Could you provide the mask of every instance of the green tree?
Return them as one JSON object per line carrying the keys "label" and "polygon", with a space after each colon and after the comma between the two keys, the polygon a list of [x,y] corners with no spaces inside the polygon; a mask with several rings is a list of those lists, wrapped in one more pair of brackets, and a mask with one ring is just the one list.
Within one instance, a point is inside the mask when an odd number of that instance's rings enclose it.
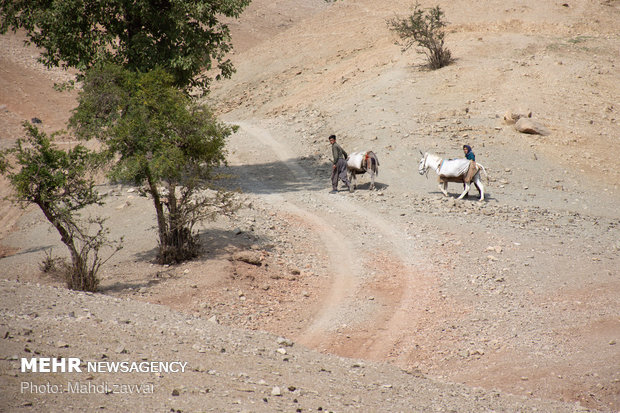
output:
{"label": "green tree", "polygon": [[40,60],[46,65],[76,68],[84,83],[79,105],[71,120],[72,128],[84,139],[96,138],[102,142],[109,159],[113,160],[112,177],[118,180],[144,184],[153,199],[158,222],[160,246],[159,260],[163,263],[185,260],[194,256],[197,250],[196,236],[191,232],[195,223],[214,213],[212,207],[219,206],[222,213],[231,210],[231,195],[217,190],[215,198],[207,196],[210,173],[214,167],[225,163],[224,140],[234,130],[218,122],[209,109],[189,99],[189,91],[207,92],[211,78],[229,77],[233,72],[232,64],[225,56],[231,49],[229,29],[220,19],[224,17],[238,17],[250,0],[0,0],[0,33],[21,28],[25,29],[29,40],[43,50]]}
{"label": "green tree", "polygon": [[444,19],[444,12],[437,6],[427,9],[422,9],[419,3],[416,3],[411,14],[404,18],[395,17],[395,18],[388,20],[388,26],[391,30],[395,31],[404,42],[403,51],[407,50],[413,46],[419,46],[427,58],[428,64],[431,69],[438,69],[447,65],[453,61],[451,53],[444,45],[445,32],[444,29],[447,23]]}
{"label": "green tree", "polygon": [[121,243],[110,243],[107,238],[108,231],[103,225],[104,219],[96,218],[85,221],[80,220],[79,211],[88,206],[102,204],[102,197],[96,192],[94,182],[90,174],[93,170],[94,160],[93,154],[80,144],[67,152],[55,147],[52,140],[30,123],[24,123],[27,134],[27,140],[18,140],[14,148],[0,152],[0,173],[7,176],[16,194],[15,199],[20,203],[37,205],[60,235],[62,241],[69,250],[72,264],[67,270],[67,284],[70,289],[89,291],[96,291],[98,284],[97,272],[105,260],[100,257],[100,250],[105,247],[114,247],[116,253],[120,248]]}
{"label": "green tree", "polygon": [[85,139],[96,138],[103,142],[110,156],[119,155],[110,173],[115,180],[144,185],[146,193],[151,196],[156,212],[159,235],[159,247],[158,262],[163,263],[181,262],[197,255],[198,245],[193,226],[201,220],[235,210],[231,192],[209,190],[214,168],[226,163],[225,140],[235,129],[217,121],[207,107],[200,105],[174,86],[174,78],[161,68],[144,73],[132,72],[112,64],[88,71],[79,99],[79,105],[70,121],[78,136]]}
{"label": "green tree", "polygon": [[0,35],[9,29],[16,30],[22,28],[26,31],[29,41],[42,49],[41,61],[49,67],[60,66],[76,68],[82,75],[89,68],[100,62],[113,62],[133,71],[148,71],[158,67],[166,68],[174,77],[176,87],[196,86],[203,92],[207,92],[210,79],[205,70],[214,70],[216,79],[221,76],[228,77],[233,73],[233,66],[225,56],[231,49],[229,27],[219,20],[221,16],[238,17],[250,0],[59,0],[0,0]]}

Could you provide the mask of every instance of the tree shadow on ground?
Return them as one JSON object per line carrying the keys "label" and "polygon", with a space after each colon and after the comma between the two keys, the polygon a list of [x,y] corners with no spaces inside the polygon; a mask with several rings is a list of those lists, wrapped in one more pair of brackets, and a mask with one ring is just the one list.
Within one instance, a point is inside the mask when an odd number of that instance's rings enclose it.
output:
{"label": "tree shadow on ground", "polygon": [[282,161],[245,165],[237,165],[220,168],[217,172],[230,178],[221,184],[228,188],[239,187],[244,193],[264,194],[285,193],[303,191],[322,191],[331,187],[331,163],[318,161],[311,157],[300,157]]}
{"label": "tree shadow on ground", "polygon": [[[126,290],[133,290],[158,284],[164,280],[176,277],[175,272],[178,265],[182,265],[189,262],[198,263],[206,263],[210,260],[217,259],[224,259],[229,257],[232,251],[239,249],[248,249],[252,245],[257,243],[258,238],[249,231],[209,229],[199,232],[198,236],[201,247],[199,254],[195,259],[167,266],[158,264],[153,267],[151,278],[147,280],[121,281],[100,287],[99,292],[106,293],[115,293],[122,292]],[[136,252],[133,256],[136,261],[149,262],[155,264],[158,248],[153,248],[149,250]]]}
{"label": "tree shadow on ground", "polygon": [[[15,248],[11,253],[4,256],[0,256],[0,259],[8,258],[12,256],[18,256],[37,253],[43,251],[53,252],[53,249],[57,247],[61,252],[59,256],[64,256],[61,254],[65,253],[66,249],[64,249],[55,245],[46,245],[42,246],[35,246],[27,248]],[[68,251],[66,254],[68,255]]]}
{"label": "tree shadow on ground", "polygon": [[98,287],[98,292],[104,294],[114,293],[118,293],[123,292],[127,290],[135,290],[140,288],[153,286],[158,284],[167,278],[155,278],[150,280],[142,281],[130,281],[116,282],[112,284]]}
{"label": "tree shadow on ground", "polygon": [[[224,257],[230,254],[231,249],[244,248],[248,248],[257,241],[257,237],[248,231],[243,231],[239,229],[233,230],[207,229],[198,232],[198,239],[201,246],[198,256],[189,262],[203,261],[210,259],[216,259]],[[134,255],[135,260],[139,261],[155,263],[158,251],[157,247],[149,250],[136,252]]]}

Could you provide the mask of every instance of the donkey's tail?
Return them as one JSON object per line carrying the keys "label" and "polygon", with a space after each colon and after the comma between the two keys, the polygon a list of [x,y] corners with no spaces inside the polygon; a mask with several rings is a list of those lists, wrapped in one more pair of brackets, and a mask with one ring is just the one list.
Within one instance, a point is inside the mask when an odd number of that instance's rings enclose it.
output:
{"label": "donkey's tail", "polygon": [[[378,165],[379,167],[379,162],[378,158],[374,152],[372,151],[368,151],[366,155],[366,157],[368,161],[367,169],[370,169],[368,170],[373,169],[374,171],[375,175],[379,176],[378,175],[379,170]],[[373,168],[373,164],[374,166],[374,170]]]}
{"label": "donkey's tail", "polygon": [[482,164],[476,162],[476,165],[481,168],[484,173],[484,174],[487,179],[487,184],[488,182],[488,175],[486,171],[486,170]]}

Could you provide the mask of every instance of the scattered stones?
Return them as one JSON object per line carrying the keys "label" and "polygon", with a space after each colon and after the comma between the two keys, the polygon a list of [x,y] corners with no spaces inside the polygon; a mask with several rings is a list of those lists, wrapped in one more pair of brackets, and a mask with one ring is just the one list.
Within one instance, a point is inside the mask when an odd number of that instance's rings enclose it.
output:
{"label": "scattered stones", "polygon": [[515,124],[519,119],[524,118],[531,118],[533,112],[529,111],[519,111],[515,112],[511,111],[506,111],[503,117],[504,122],[507,124]]}
{"label": "scattered stones", "polygon": [[277,339],[277,343],[282,346],[291,347],[295,344],[294,343],[292,340],[282,337],[280,337]]}
{"label": "scattered stones", "polygon": [[[554,262],[548,257],[559,252],[562,247],[554,247],[552,244],[559,243],[560,238],[566,240],[566,256],[571,256],[574,251],[569,244],[579,243],[584,249],[600,252],[602,260],[614,264],[604,249],[604,245],[591,242],[590,233],[586,233],[583,242],[579,237],[576,243],[565,236],[572,233],[581,235],[582,219],[578,217],[576,223],[570,223],[570,228],[552,233],[553,237],[541,238],[541,243],[548,242],[548,255],[532,261],[532,267],[525,269],[521,265],[524,250],[540,248],[536,241],[536,234],[543,234],[542,230],[547,227],[553,228],[569,225],[565,217],[551,216],[539,209],[529,209],[528,212],[509,208],[526,198],[526,202],[532,203],[529,195],[525,198],[519,189],[525,176],[531,188],[530,193],[538,193],[537,203],[543,195],[541,190],[548,182],[547,176],[544,176],[549,170],[539,162],[535,166],[541,170],[531,167],[531,151],[520,152],[511,146],[510,140],[515,133],[507,130],[513,126],[504,128],[501,133],[487,117],[490,106],[484,99],[490,99],[490,94],[478,98],[481,100],[466,105],[458,105],[459,119],[455,119],[454,124],[459,128],[443,129],[443,125],[429,125],[439,132],[428,139],[422,134],[428,129],[425,111],[440,122],[449,123],[452,118],[443,114],[433,114],[433,103],[429,101],[428,106],[416,106],[415,108],[398,107],[398,102],[389,102],[389,105],[384,105],[385,111],[381,115],[386,117],[385,124],[389,124],[393,110],[400,109],[402,112],[398,117],[406,113],[412,119],[408,125],[404,119],[402,127],[408,129],[407,137],[412,139],[398,141],[403,135],[381,132],[381,139],[374,135],[379,129],[372,124],[373,119],[368,119],[369,127],[362,125],[366,119],[359,123],[351,122],[361,132],[353,137],[360,140],[368,136],[374,136],[373,141],[378,141],[377,147],[384,147],[385,135],[389,135],[389,142],[394,145],[391,149],[395,152],[385,159],[387,165],[385,183],[391,186],[383,192],[373,193],[360,190],[353,197],[347,195],[347,206],[358,206],[364,208],[374,203],[384,205],[379,212],[369,208],[365,209],[366,215],[361,215],[353,209],[339,208],[326,204],[319,192],[312,189],[307,191],[304,186],[309,183],[308,189],[317,182],[304,181],[304,184],[294,188],[291,186],[276,194],[285,202],[298,201],[295,206],[305,209],[305,211],[323,218],[323,213],[325,216],[331,214],[349,222],[338,229],[358,247],[362,239],[366,244],[354,252],[351,250],[354,259],[359,254],[365,264],[377,265],[377,278],[371,278],[369,274],[353,274],[356,277],[360,276],[361,287],[377,287],[372,281],[382,281],[381,288],[364,289],[357,297],[357,302],[347,302],[343,299],[342,305],[338,309],[347,309],[344,304],[350,305],[356,311],[355,316],[365,316],[367,310],[372,315],[376,314],[380,318],[384,311],[402,300],[401,291],[408,300],[404,302],[414,304],[416,316],[414,319],[422,332],[420,336],[408,336],[401,342],[403,348],[413,353],[418,360],[425,360],[423,363],[429,363],[420,369],[430,370],[431,363],[438,363],[445,359],[445,366],[458,357],[454,349],[459,347],[469,347],[466,353],[468,357],[485,355],[483,349],[490,353],[494,347],[484,340],[499,339],[507,349],[506,354],[517,354],[520,345],[534,337],[537,341],[530,341],[528,349],[539,350],[551,353],[552,350],[545,350],[542,346],[555,337],[543,331],[539,322],[546,314],[545,305],[554,305],[547,310],[550,317],[554,317],[556,314],[569,314],[563,310],[576,305],[572,301],[563,303],[557,295],[547,298],[545,288],[553,284],[549,281],[554,276],[547,274],[544,263],[559,263],[559,268],[565,258],[557,258]],[[222,294],[214,299],[199,296],[207,283],[206,278],[211,276],[207,269],[192,266],[192,273],[190,275],[194,280],[205,275],[205,282],[200,281],[201,289],[194,288],[187,294],[187,290],[176,291],[171,288],[182,284],[175,284],[173,278],[155,280],[161,282],[150,287],[156,292],[168,289],[175,295],[192,296],[193,304],[206,299],[211,305],[208,309],[204,307],[199,316],[210,317],[208,324],[198,318],[190,320],[195,324],[178,324],[163,320],[150,327],[154,330],[154,340],[139,340],[137,344],[127,341],[126,346],[133,351],[135,344],[137,353],[149,357],[157,355],[193,358],[189,365],[197,365],[195,360],[200,360],[203,366],[202,371],[206,371],[207,368],[217,369],[221,372],[217,378],[204,374],[195,383],[200,383],[187,392],[177,388],[177,397],[183,391],[183,403],[207,385],[213,388],[217,397],[226,397],[227,391],[232,394],[227,400],[229,404],[225,407],[238,410],[249,407],[251,404],[268,395],[269,388],[274,385],[275,369],[287,385],[293,382],[304,391],[303,410],[316,410],[319,405],[330,408],[327,410],[342,411],[360,409],[355,405],[360,397],[366,403],[373,397],[370,390],[378,388],[381,391],[382,383],[393,383],[395,391],[389,393],[390,397],[408,382],[381,375],[377,378],[374,363],[369,364],[368,371],[349,370],[350,360],[340,363],[313,359],[311,365],[316,370],[316,366],[323,366],[333,372],[329,374],[321,373],[325,381],[333,380],[332,383],[326,383],[328,391],[325,392],[320,379],[312,383],[301,383],[303,375],[292,376],[305,367],[302,362],[297,363],[297,355],[305,349],[295,348],[295,363],[288,363],[288,365],[296,365],[291,371],[287,371],[281,357],[278,357],[273,348],[282,348],[286,352],[288,346],[278,339],[278,346],[274,345],[274,337],[269,337],[262,344],[257,336],[246,332],[239,334],[229,326],[244,326],[244,319],[249,318],[275,319],[276,326],[270,331],[279,331],[281,334],[293,334],[295,337],[301,337],[298,330],[288,329],[292,324],[285,325],[288,316],[303,327],[299,321],[307,322],[310,317],[298,317],[300,314],[295,312],[296,303],[312,303],[314,306],[324,303],[321,300],[324,292],[306,284],[309,278],[319,278],[327,292],[332,280],[331,268],[325,255],[320,248],[310,249],[310,254],[305,255],[301,248],[297,248],[300,245],[313,245],[304,241],[307,239],[299,236],[300,229],[282,226],[277,215],[286,215],[289,218],[287,210],[278,210],[278,204],[273,204],[275,216],[266,214],[265,218],[243,220],[228,226],[220,243],[218,239],[218,246],[211,248],[210,254],[230,254],[226,244],[232,238],[232,242],[243,244],[239,248],[249,248],[260,255],[259,243],[261,247],[264,240],[268,240],[274,244],[268,251],[274,252],[274,260],[255,260],[253,264],[260,269],[237,263],[226,263],[230,267],[250,269],[245,272],[239,271],[227,292],[217,291]],[[502,169],[504,169],[504,176],[514,170],[514,175],[509,175],[514,184],[506,192],[490,185],[491,201],[483,204],[483,209],[476,209],[468,200],[460,203],[436,200],[436,184],[423,197],[418,194],[425,191],[421,187],[424,183],[418,175],[412,178],[408,173],[401,183],[396,180],[397,172],[402,171],[406,173],[409,169],[416,169],[403,163],[397,158],[398,151],[413,151],[413,144],[435,140],[439,149],[447,152],[445,156],[454,156],[449,152],[447,140],[457,142],[466,137],[472,140],[481,163],[485,163],[484,159],[489,159],[498,180],[502,177]],[[451,395],[439,395],[419,410],[463,410],[463,411],[483,411],[484,410],[508,411],[511,409],[501,405],[486,406],[486,401],[482,402],[488,394],[478,400],[477,391],[462,387],[453,389],[458,398]],[[397,201],[394,194],[412,201],[405,206],[399,206],[407,212],[405,219],[414,220],[414,229],[406,236],[395,238],[388,244],[381,242],[375,235],[385,235],[380,229],[381,222],[394,225],[397,229],[404,214],[394,214]],[[565,113],[567,144],[569,135],[575,132],[588,136],[590,132],[598,132],[598,122],[605,122],[597,117],[597,108],[591,105],[584,107],[583,114],[574,119],[570,117],[571,113]],[[274,161],[268,157],[271,155],[268,147],[266,151],[257,145],[246,148],[250,151],[256,150],[257,158],[260,158],[261,172],[271,173],[280,168],[286,171],[286,165],[298,163],[299,152],[295,152],[295,148],[285,147],[287,139],[296,143],[298,137],[289,129],[292,136],[286,135],[286,140],[274,133],[274,138],[284,143],[283,149],[290,149],[293,162]],[[417,254],[430,256],[427,268],[425,260],[421,259],[418,267],[415,263],[408,275],[411,275],[411,284],[398,284],[402,280],[390,278],[399,270],[400,261],[390,259],[389,253],[403,249],[403,257],[410,258],[414,263],[418,257]],[[419,305],[428,307],[417,308],[417,294],[429,286],[424,282],[424,270],[436,271],[436,284],[433,282],[433,288],[442,289],[439,296],[433,289],[433,294],[429,295],[430,304],[421,299]],[[141,324],[148,319],[151,311],[156,312],[159,310],[152,306],[145,317],[130,313],[134,323],[128,326],[124,324],[111,326],[120,330],[121,334],[131,334],[141,328]],[[303,134],[309,136],[307,142],[311,142],[320,131],[326,130],[326,122],[321,122],[319,115],[311,118],[302,113],[297,114],[297,120],[307,121],[310,118],[309,125],[316,120],[316,127],[311,127]],[[489,245],[486,254],[493,254],[488,257],[501,257],[501,265],[506,268],[505,277],[512,283],[505,289],[506,295],[500,295],[505,284],[496,284],[504,280],[504,276],[497,277],[497,269],[500,265],[495,264],[493,259],[485,260],[484,243]],[[310,167],[302,166],[308,171],[309,176],[315,176],[314,173],[325,181],[318,182],[320,185],[326,181],[317,166],[327,159],[323,155],[313,155],[308,163]],[[342,392],[340,370],[342,366],[349,371],[349,376],[359,376],[359,383],[355,384],[347,391]],[[425,387],[431,389],[430,383],[412,382],[411,388],[406,390],[412,394],[419,389],[422,397],[420,398],[410,396],[414,404],[418,400],[424,400]],[[230,369],[231,358],[242,354],[243,369],[247,369],[249,377],[231,374],[236,373],[240,367]],[[272,397],[268,404],[261,408],[259,404],[251,407],[252,410],[294,410],[291,406],[277,405]],[[462,236],[465,242],[447,242],[437,247],[431,243],[441,231],[450,232],[441,238],[455,239]],[[585,195],[568,192],[575,186],[569,173],[565,184],[567,188],[566,196],[568,204],[578,197],[583,199]],[[351,130],[346,118],[343,117],[339,113],[327,113],[319,114],[329,119],[333,117],[333,123],[340,123],[343,129],[347,127]],[[525,63],[531,65],[544,63],[538,53],[531,62],[524,62],[529,59],[521,56],[530,52],[526,49],[519,50],[520,56],[514,58],[519,60],[516,64]],[[460,290],[457,283],[468,276],[471,271],[477,275],[474,285],[468,285]],[[172,381],[176,379],[173,375],[165,376],[169,381],[161,392],[163,398],[168,398],[173,387]],[[570,72],[572,77],[575,69],[579,69],[578,65],[573,66],[568,54],[563,52],[562,55],[568,64],[561,69]],[[182,409],[184,411],[198,410],[195,406],[160,404],[160,407]],[[580,125],[579,122],[588,116],[596,118],[596,126]],[[285,99],[279,99],[271,105],[283,105],[281,117],[286,116],[287,111]],[[287,268],[300,269],[299,278],[290,278],[287,274]],[[475,328],[460,323],[461,319],[469,317],[470,313],[477,321],[471,321]],[[187,344],[184,345],[183,341],[188,342],[190,347],[193,343],[206,343],[205,346],[197,346],[196,351],[187,351]],[[310,221],[302,219],[301,226],[308,232],[302,235],[311,237],[313,230],[305,225]],[[310,267],[316,272],[316,277],[301,276],[301,272]],[[505,153],[514,151],[516,154],[514,159],[522,159],[525,162],[503,162],[511,157]],[[313,71],[294,67],[292,73],[311,75]],[[475,359],[455,360],[460,366],[475,364]],[[542,54],[542,58],[553,62],[554,56],[549,49]],[[257,196],[252,199],[255,205],[260,206],[262,199],[260,197],[264,192],[251,194]],[[531,118],[531,112],[524,115],[514,116],[511,114],[510,119],[514,123],[522,117]],[[177,276],[182,268],[173,264],[169,274]],[[515,337],[506,333],[505,326],[516,326]],[[43,318],[56,311],[56,309],[38,310]],[[252,356],[265,355],[259,361],[264,364],[251,364]],[[569,356],[569,346],[558,348],[556,352]],[[513,248],[511,242],[513,239],[523,242],[523,248]],[[397,88],[387,88],[385,95],[392,98]],[[195,353],[208,348],[212,353],[209,357]],[[376,376],[369,387],[363,376],[367,374],[368,377]],[[66,325],[86,324],[63,318]],[[267,380],[261,380],[259,386],[262,385],[264,388],[252,386],[259,377],[265,377]],[[283,275],[270,278],[273,267]],[[219,354],[218,349],[224,345],[229,350],[226,354]],[[466,89],[459,87],[452,90],[461,89],[454,95],[458,99],[459,93],[470,92]],[[384,257],[392,266],[379,267]],[[271,86],[269,82],[282,80],[277,78],[265,80],[265,87]],[[315,396],[311,393],[313,390],[321,393],[322,400],[317,395],[316,400],[310,399]],[[585,97],[591,91],[596,91],[596,88],[588,88],[587,93],[584,93],[584,103],[589,103]],[[383,99],[383,92],[377,94],[377,103],[387,103],[379,99]],[[467,239],[467,233],[472,230],[472,242],[475,237],[475,245]],[[568,409],[541,408],[544,411],[563,411]],[[414,82],[419,82],[420,76],[406,76]],[[615,350],[606,346],[609,338],[603,339],[603,347],[608,350]],[[289,172],[286,183],[290,185],[294,177]],[[379,298],[373,303],[374,296],[364,300],[364,296],[375,294]],[[313,300],[299,299],[309,292]],[[220,412],[227,409],[220,406],[207,406],[215,410],[219,408]],[[230,406],[230,401],[244,405],[237,408]],[[372,113],[362,106],[359,114]],[[260,395],[255,400],[250,399],[253,391]],[[301,202],[301,196],[308,192],[307,201]],[[230,228],[240,224],[243,229],[238,228],[231,233]],[[37,329],[35,334],[31,338],[38,340],[38,335],[42,333]],[[507,245],[505,253],[496,243]],[[528,305],[528,300],[536,301],[533,309]],[[108,323],[97,323],[96,327],[108,327]],[[258,180],[272,179],[266,175],[257,177]],[[235,295],[240,287],[246,292],[241,295]],[[341,399],[346,403],[356,400],[349,406],[342,406]],[[344,134],[338,134],[351,142],[354,140]],[[114,205],[122,202],[123,198],[115,198]],[[523,27],[528,29],[533,26],[524,21]],[[216,397],[210,397],[206,401],[208,403],[216,401]],[[466,276],[459,272],[462,267],[468,272]],[[534,174],[530,174],[533,169],[540,174],[540,179]],[[407,410],[401,406],[394,406],[394,410]],[[512,72],[510,78],[524,74]],[[458,313],[457,321],[454,320],[452,311]],[[106,349],[115,349],[115,343],[107,346]],[[103,349],[98,349],[90,354],[100,354]],[[482,404],[471,404],[474,395],[476,395],[476,402]],[[571,87],[569,85],[558,84],[562,89]],[[551,104],[556,97],[549,95],[549,102]],[[575,286],[573,283],[566,286],[566,291]],[[14,351],[20,351],[23,348],[23,342]],[[497,395],[497,399],[505,400],[505,395]],[[293,219],[291,227],[301,222]],[[63,300],[56,300],[59,310]],[[251,94],[253,85],[248,85],[247,90]],[[425,96],[418,97],[418,88],[416,88],[415,100]],[[303,148],[305,152],[312,151],[313,147]],[[56,314],[66,315],[65,308]],[[237,298],[252,297],[245,302]],[[102,341],[107,338],[104,333],[99,336]],[[513,65],[508,61],[506,66],[511,70]],[[391,338],[387,335],[380,340],[387,341]],[[252,383],[238,387],[239,382]],[[349,315],[339,313],[337,316],[344,318]],[[324,343],[327,343],[330,338],[326,333]],[[423,334],[428,341],[418,340]],[[192,281],[184,281],[183,289]],[[503,154],[500,145],[507,145]],[[462,112],[473,115],[467,119]],[[350,340],[356,344],[361,342],[352,335],[356,340]],[[330,75],[321,69],[317,73]],[[439,265],[432,265],[432,260],[437,260]],[[403,289],[414,284],[415,289]],[[358,64],[363,61],[357,59],[351,59]],[[530,13],[524,13],[521,17],[527,18]],[[285,97],[292,102],[295,96]],[[512,380],[519,381],[519,373]],[[325,145],[324,139],[320,139],[319,144]],[[432,215],[437,218],[431,221],[428,217]],[[524,405],[523,410],[534,410]],[[379,86],[385,86],[385,77]],[[600,267],[602,273],[609,267]],[[520,400],[519,402],[529,403],[531,400]],[[241,397],[239,391],[248,392]],[[603,56],[600,56],[599,63],[605,60]],[[223,325],[217,326],[220,317]],[[239,134],[245,133],[243,125]],[[368,226],[372,226],[374,231],[368,231]],[[431,315],[430,310],[436,310],[435,315]],[[32,344],[29,348],[40,350]],[[558,96],[565,96],[563,89]],[[614,166],[603,165],[602,168],[609,168]],[[491,366],[488,368],[497,370],[497,366]],[[296,267],[288,264],[293,260]],[[271,96],[262,96],[267,101]],[[510,184],[505,179],[502,185]],[[305,103],[298,107],[302,111]],[[445,302],[439,301],[439,297],[443,297]],[[319,354],[314,357],[318,359],[323,356]],[[506,96],[498,96],[498,99],[504,99]],[[358,218],[366,217],[371,219],[363,220]],[[142,300],[147,297],[133,297]],[[389,284],[393,281],[397,288]],[[124,357],[113,357],[111,359],[120,359]],[[452,322],[456,325],[453,327],[448,324]],[[171,300],[161,302],[165,305]],[[602,37],[596,41],[605,41]],[[306,157],[300,163],[306,163]],[[260,242],[254,236],[261,237]],[[406,240],[412,240],[409,246]],[[317,255],[317,258],[305,256]],[[597,276],[593,273],[589,279]],[[19,341],[27,337],[18,337]],[[399,355],[393,355],[395,361]],[[202,384],[203,381],[208,381],[209,384]],[[547,94],[540,94],[547,99]],[[245,114],[241,112],[238,114],[243,117]],[[437,139],[445,136],[446,140]],[[544,154],[543,148],[538,153]],[[435,337],[442,337],[434,342]],[[14,344],[17,340],[6,343]],[[366,411],[373,411],[367,406]],[[208,232],[200,234],[209,236]],[[271,266],[273,262],[282,261]],[[390,295],[392,289],[396,294]],[[590,304],[594,310],[595,303]],[[363,51],[360,57],[366,56]],[[504,168],[505,165],[510,165],[510,168]],[[232,237],[231,234],[236,234],[238,237]],[[559,201],[560,196],[554,194]],[[261,109],[257,108],[258,116]],[[403,290],[397,291],[402,285]],[[277,183],[277,177],[272,180]],[[400,226],[404,232],[405,226]],[[56,353],[66,353],[56,350]],[[328,386],[333,386],[333,392]],[[220,341],[228,340],[225,344]],[[255,121],[255,117],[248,121]],[[586,247],[590,243],[594,246]],[[595,264],[599,268],[598,260]],[[349,292],[351,297],[355,293]],[[145,350],[152,351],[152,355]],[[297,279],[297,282],[288,282]],[[532,321],[529,324],[523,321]],[[495,396],[486,399],[495,399]],[[536,70],[542,69],[540,65]],[[270,128],[274,123],[268,124]],[[407,251],[403,248],[410,247]],[[137,291],[144,292],[141,288]],[[73,344],[73,339],[68,339]],[[261,353],[260,348],[265,348]],[[327,80],[330,76],[324,76]],[[463,403],[461,394],[465,400]],[[510,100],[499,100],[505,102]],[[272,362],[275,359],[275,365]]]}
{"label": "scattered stones", "polygon": [[494,251],[499,254],[499,252],[500,254],[503,250],[501,246],[488,246],[487,249],[487,251]]}

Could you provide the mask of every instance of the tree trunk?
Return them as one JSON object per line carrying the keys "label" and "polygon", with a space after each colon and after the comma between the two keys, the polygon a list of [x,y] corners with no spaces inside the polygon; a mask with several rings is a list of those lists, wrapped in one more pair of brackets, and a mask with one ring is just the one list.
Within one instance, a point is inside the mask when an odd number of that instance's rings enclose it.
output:
{"label": "tree trunk", "polygon": [[67,246],[70,251],[72,262],[74,265],[79,262],[79,253],[78,253],[74,243],[73,237],[70,233],[54,215],[51,210],[49,204],[42,202],[37,202],[37,204],[41,209],[48,220],[56,228],[59,233],[61,237],[61,241]]}
{"label": "tree trunk", "polygon": [[67,283],[69,288],[82,291],[95,291],[97,287],[98,282],[95,277],[88,269],[88,264],[78,250],[75,244],[74,236],[53,213],[51,206],[47,202],[39,201],[35,202],[40,208],[48,220],[57,230],[61,237],[61,241],[66,245],[70,252],[72,264],[72,268],[71,272],[68,276]]}
{"label": "tree trunk", "polygon": [[156,212],[158,225],[158,229],[160,242],[161,245],[167,245],[167,225],[163,209],[161,198],[156,185],[152,177],[150,170],[147,167],[146,174],[147,180],[149,187],[149,191],[151,194]]}
{"label": "tree trunk", "polygon": [[176,186],[170,182],[168,185],[168,194],[169,226],[170,246],[178,250],[183,247],[183,243],[181,237],[180,230],[181,230],[179,222],[177,201],[176,194]]}

